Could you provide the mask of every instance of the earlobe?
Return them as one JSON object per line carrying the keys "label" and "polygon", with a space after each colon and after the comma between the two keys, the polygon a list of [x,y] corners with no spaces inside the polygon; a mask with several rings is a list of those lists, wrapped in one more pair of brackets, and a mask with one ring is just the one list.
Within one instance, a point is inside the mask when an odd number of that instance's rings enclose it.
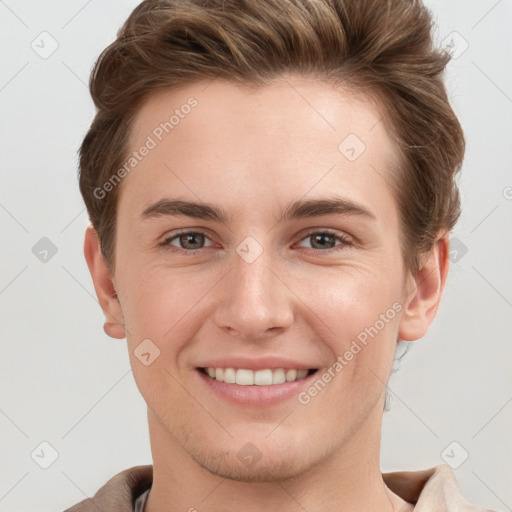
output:
{"label": "earlobe", "polygon": [[94,285],[98,300],[105,316],[104,329],[105,333],[112,338],[121,339],[126,337],[124,326],[122,320],[122,314],[116,291],[113,282],[112,277],[103,257],[100,246],[98,235],[96,231],[92,226],[88,226],[85,233],[84,246],[84,254]]}
{"label": "earlobe", "polygon": [[449,246],[448,233],[439,238],[430,252],[423,259],[422,266],[416,276],[410,276],[398,336],[401,341],[414,341],[424,336],[434,319],[438,309],[448,273],[449,261]]}

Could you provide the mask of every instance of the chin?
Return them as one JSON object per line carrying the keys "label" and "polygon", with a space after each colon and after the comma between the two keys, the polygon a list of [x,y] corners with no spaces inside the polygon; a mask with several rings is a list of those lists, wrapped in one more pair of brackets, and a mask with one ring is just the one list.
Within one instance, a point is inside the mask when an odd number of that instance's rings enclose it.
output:
{"label": "chin", "polygon": [[210,473],[223,478],[243,482],[259,482],[264,483],[280,481],[295,477],[305,472],[309,469],[307,463],[304,458],[304,454],[297,453],[291,454],[289,449],[286,454],[282,453],[275,454],[271,457],[263,451],[261,454],[261,458],[255,462],[245,464],[240,459],[238,451],[227,453],[190,453],[191,457],[204,469]]}

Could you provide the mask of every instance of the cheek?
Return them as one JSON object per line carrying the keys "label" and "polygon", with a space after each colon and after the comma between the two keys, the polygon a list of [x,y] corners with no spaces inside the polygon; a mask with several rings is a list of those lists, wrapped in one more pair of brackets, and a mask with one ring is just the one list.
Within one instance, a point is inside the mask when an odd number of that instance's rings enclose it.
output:
{"label": "cheek", "polygon": [[382,399],[390,373],[396,345],[401,305],[392,292],[384,287],[369,294],[366,290],[359,288],[351,289],[346,287],[344,291],[310,297],[320,320],[316,319],[317,333],[324,323],[330,327],[320,342],[329,346],[332,357],[332,365],[317,372],[314,382],[298,398],[314,428],[325,429],[325,425],[331,425],[332,436],[351,436],[373,412],[382,408],[378,405]]}
{"label": "cheek", "polygon": [[308,316],[310,325],[314,326],[316,333],[322,333],[321,342],[328,345],[333,361],[340,363],[330,372],[336,375],[334,387],[350,388],[353,392],[374,388],[376,393],[383,387],[389,376],[395,350],[402,307],[400,291],[400,280],[398,276],[393,277],[391,273],[351,272],[341,272],[331,275],[328,280],[316,279],[316,286],[311,286],[303,289],[302,294],[308,298],[304,308],[304,314]]}
{"label": "cheek", "polygon": [[203,273],[173,269],[164,269],[148,268],[135,271],[132,276],[125,280],[126,285],[124,289],[123,314],[129,323],[132,342],[136,342],[138,338],[150,338],[160,344],[175,338],[174,333],[178,332],[183,335],[183,330],[195,326],[199,311],[198,306],[202,299],[214,285],[219,276]]}
{"label": "cheek", "polygon": [[[359,333],[372,326],[378,321],[379,330],[388,331],[389,324],[394,324],[398,307],[393,305],[401,299],[401,282],[399,276],[393,274],[391,268],[353,266],[336,269],[328,273],[322,273],[321,269],[307,279],[298,280],[302,283],[300,293],[309,308],[318,315],[317,323],[323,320],[331,338],[338,339],[342,345],[347,339],[357,337]],[[384,325],[378,320],[387,313]]]}
{"label": "cheek", "polygon": [[[127,339],[134,376],[138,387],[150,406],[155,405],[163,397],[173,396],[173,402],[179,403],[184,390],[176,381],[187,382],[189,368],[182,363],[187,361],[187,355],[197,339],[201,338],[199,331],[205,327],[214,310],[213,296],[212,292],[219,280],[219,272],[201,272],[193,268],[169,268],[161,266],[148,266],[123,275],[124,291],[122,304],[123,316],[128,327]],[[152,362],[147,366],[148,359]]]}

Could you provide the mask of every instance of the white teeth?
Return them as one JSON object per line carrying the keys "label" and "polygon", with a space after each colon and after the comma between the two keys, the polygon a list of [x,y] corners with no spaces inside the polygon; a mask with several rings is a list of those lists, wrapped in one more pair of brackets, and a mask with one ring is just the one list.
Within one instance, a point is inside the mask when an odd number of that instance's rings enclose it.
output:
{"label": "white teeth", "polygon": [[291,369],[285,370],[282,368],[274,370],[270,369],[266,369],[254,371],[248,369],[218,368],[208,367],[205,372],[212,378],[227,383],[235,383],[239,385],[270,385],[281,384],[287,382],[291,382],[305,378],[308,374],[308,370],[301,370]]}
{"label": "white teeth", "polygon": [[297,376],[297,372],[295,369],[291,369],[286,372],[286,381],[289,382],[296,380]]}
{"label": "white teeth", "polygon": [[243,385],[253,385],[254,383],[254,372],[250,370],[240,369],[239,368],[236,372],[236,384]]}
{"label": "white teeth", "polygon": [[272,384],[281,384],[285,382],[286,382],[285,374],[284,369],[278,369],[273,372],[272,379]]}
{"label": "white teeth", "polygon": [[266,370],[259,370],[255,372],[254,373],[254,384],[259,385],[271,385],[272,383],[272,370],[268,369],[264,369]]}
{"label": "white teeth", "polygon": [[236,382],[236,378],[235,371],[233,368],[227,368],[224,370],[224,374],[223,378],[224,382],[229,383],[234,383]]}

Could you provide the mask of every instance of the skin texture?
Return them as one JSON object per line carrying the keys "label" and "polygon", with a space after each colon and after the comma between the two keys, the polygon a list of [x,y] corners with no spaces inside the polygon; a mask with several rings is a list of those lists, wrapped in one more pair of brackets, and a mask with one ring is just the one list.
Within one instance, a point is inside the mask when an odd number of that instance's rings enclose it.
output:
{"label": "skin texture", "polygon": [[[410,506],[384,486],[379,459],[384,393],[393,362],[397,338],[412,341],[424,336],[436,313],[448,270],[447,237],[442,235],[430,254],[425,254],[419,275],[410,275],[403,266],[397,205],[387,181],[399,159],[376,102],[307,77],[288,75],[254,91],[218,79],[156,93],[140,108],[131,133],[130,147],[135,151],[170,113],[193,97],[199,102],[122,181],[118,207],[115,274],[111,276],[102,258],[95,229],[87,228],[84,252],[105,317],[104,331],[113,338],[127,338],[134,378],[147,404],[155,477],[145,512],[197,509],[203,511],[410,510]],[[396,303],[402,308],[324,388],[305,405],[295,396],[265,408],[234,405],[212,394],[196,372],[199,363],[216,357],[276,355],[302,362],[323,374],[365,329],[372,325]],[[292,200],[331,198],[335,193],[369,210],[375,218],[352,214],[333,214],[278,222],[281,211]],[[162,198],[209,202],[225,209],[228,222],[164,215],[142,221],[140,212]],[[337,148],[348,134],[356,134],[367,149],[352,162]],[[151,339],[161,354],[147,367],[133,353],[144,339]],[[263,248],[261,254],[250,264],[236,252],[237,247],[249,235]],[[252,443],[262,455],[257,463],[248,468],[236,455],[246,443]],[[206,238],[173,239],[171,248],[158,245],[182,229],[203,233]],[[328,237],[325,249],[309,231],[331,229],[349,243]]]}

